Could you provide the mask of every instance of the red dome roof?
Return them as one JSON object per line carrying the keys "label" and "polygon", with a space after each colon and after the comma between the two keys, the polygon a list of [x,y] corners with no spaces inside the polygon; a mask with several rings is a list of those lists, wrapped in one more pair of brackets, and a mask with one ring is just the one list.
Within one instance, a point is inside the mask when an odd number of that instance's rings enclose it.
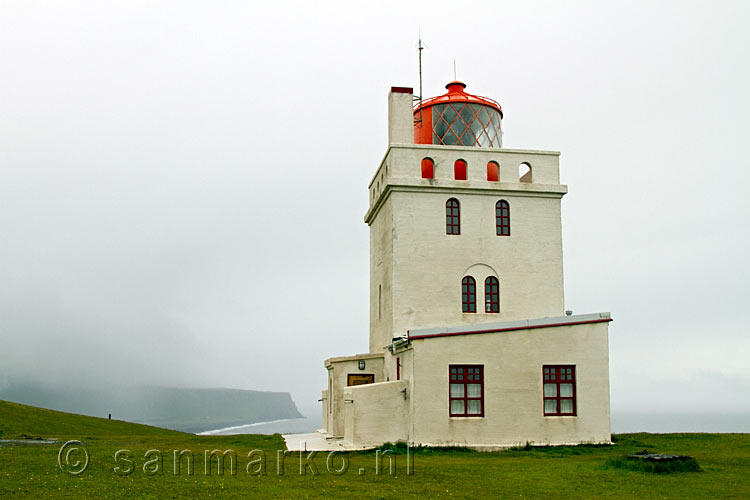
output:
{"label": "red dome roof", "polygon": [[414,111],[415,122],[414,127],[414,144],[452,145],[497,148],[502,147],[502,138],[501,121],[503,117],[502,109],[499,103],[491,99],[466,93],[464,82],[452,81],[446,85],[448,92],[440,96],[430,98],[415,106]]}
{"label": "red dome roof", "polygon": [[[492,99],[467,93],[464,91],[466,84],[459,81],[452,81],[444,86],[449,91],[445,94],[427,99],[421,102],[421,108],[424,108],[438,104],[450,102],[466,102],[482,104],[489,106],[497,110],[503,118],[502,108],[498,102]],[[418,103],[415,107],[415,111],[419,111],[420,106]]]}

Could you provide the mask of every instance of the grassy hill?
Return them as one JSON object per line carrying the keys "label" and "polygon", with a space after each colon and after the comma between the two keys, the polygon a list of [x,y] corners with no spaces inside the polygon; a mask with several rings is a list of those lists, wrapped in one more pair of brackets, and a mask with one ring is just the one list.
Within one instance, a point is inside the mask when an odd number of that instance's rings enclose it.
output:
{"label": "grassy hill", "polygon": [[[388,475],[388,460],[384,461],[380,476],[375,471],[376,456],[373,452],[349,454],[349,470],[341,476],[327,471],[325,453],[312,458],[319,474],[299,475],[299,453],[285,458],[283,475],[277,474],[277,450],[285,450],[281,436],[197,436],[148,426],[57,412],[0,401],[0,431],[5,439],[25,436],[83,440],[91,463],[79,476],[63,472],[58,464],[60,445],[0,446],[0,498],[213,498],[478,498],[750,498],[750,434],[631,434],[614,436],[615,446],[588,446],[517,449],[484,454],[467,450],[413,450],[414,475],[406,475],[404,450],[396,457],[395,475]],[[693,455],[703,471],[666,474],[653,474],[607,467],[607,461],[641,450]],[[204,464],[206,450],[234,450],[239,465],[233,476],[226,461],[224,475],[218,475],[215,458],[209,475]],[[179,474],[175,474],[174,450],[192,455],[193,474],[187,474],[187,458],[180,463]],[[257,467],[250,462],[265,454],[264,474],[250,475]],[[114,459],[120,450],[132,463],[132,472],[123,474],[128,463]],[[330,463],[337,468],[341,463],[340,456]],[[80,451],[72,461],[83,458]]]}
{"label": "grassy hill", "polygon": [[53,438],[61,440],[78,439],[85,437],[130,436],[177,436],[183,433],[145,425],[115,420],[85,416],[29,406],[0,400],[0,439],[32,438],[34,439]]}

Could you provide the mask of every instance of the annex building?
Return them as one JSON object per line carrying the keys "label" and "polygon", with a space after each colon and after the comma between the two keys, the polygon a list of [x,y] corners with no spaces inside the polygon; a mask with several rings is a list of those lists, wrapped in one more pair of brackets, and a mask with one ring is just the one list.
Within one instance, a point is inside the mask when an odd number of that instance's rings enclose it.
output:
{"label": "annex building", "polygon": [[369,208],[364,218],[370,229],[370,310],[369,353],[325,360],[329,385],[322,393],[323,438],[351,448],[376,446],[386,442],[406,441],[414,445],[498,447],[527,443],[542,444],[610,443],[608,333],[609,313],[566,315],[564,299],[561,220],[561,201],[568,188],[559,181],[559,152],[507,149],[502,146],[502,108],[496,101],[467,93],[463,82],[449,82],[446,94],[415,103],[412,88],[392,87],[388,97],[388,148],[369,185]]}

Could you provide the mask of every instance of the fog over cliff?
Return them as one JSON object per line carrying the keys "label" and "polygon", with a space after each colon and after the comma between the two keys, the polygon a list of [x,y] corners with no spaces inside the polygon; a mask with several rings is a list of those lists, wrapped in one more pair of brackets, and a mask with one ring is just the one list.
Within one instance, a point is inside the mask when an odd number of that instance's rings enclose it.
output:
{"label": "fog over cliff", "polygon": [[536,3],[482,2],[457,9],[454,2],[316,3],[278,1],[261,7],[250,2],[146,1],[70,1],[62,2],[0,2],[0,338],[0,385],[16,378],[101,388],[117,384],[289,391],[303,413],[318,414],[320,391],[327,385],[323,359],[368,350],[368,230],[362,219],[368,204],[367,185],[386,149],[387,90],[393,85],[417,86],[417,32],[424,37],[424,96],[440,95],[456,69],[470,92],[497,99],[504,108],[505,147],[561,150],[561,180],[571,188],[563,203],[566,307],[578,313],[611,311],[615,320],[610,327],[612,406],[617,409],[748,411],[750,342],[743,314],[750,297],[747,223],[750,176],[744,145],[750,135],[748,2]]}

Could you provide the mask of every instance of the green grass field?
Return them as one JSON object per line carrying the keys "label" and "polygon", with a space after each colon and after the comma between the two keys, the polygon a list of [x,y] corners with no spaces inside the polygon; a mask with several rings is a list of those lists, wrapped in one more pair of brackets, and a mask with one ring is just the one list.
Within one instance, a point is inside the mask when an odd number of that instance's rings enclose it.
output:
{"label": "green grass field", "polygon": [[[301,476],[299,453],[285,457],[283,475],[278,474],[277,450],[284,450],[283,439],[277,435],[198,436],[141,425],[56,412],[0,401],[0,431],[2,439],[33,438],[82,441],[89,454],[89,467],[78,476],[63,472],[57,462],[61,445],[0,446],[0,498],[26,497],[43,498],[316,498],[542,498],[750,498],[750,434],[627,434],[614,436],[616,446],[587,446],[520,449],[489,453],[460,450],[412,450],[413,474],[407,474],[404,450],[396,457],[394,475],[389,474],[389,459],[382,459],[380,474],[376,474],[376,452],[347,454],[349,469],[339,476],[332,470],[342,465],[342,456],[333,456],[328,472],[324,452],[311,458],[319,474],[314,475],[308,466]],[[642,450],[695,456],[702,471],[655,474],[604,466],[606,462]],[[204,450],[235,451],[237,458],[236,474],[231,474],[227,458],[223,475],[217,473],[216,459],[212,460],[211,474],[205,474]],[[187,457],[181,459],[179,475],[174,472],[174,450],[191,450],[184,455],[195,454],[192,475],[187,474]],[[71,464],[84,458],[80,450],[69,455]],[[60,455],[65,463],[66,451]]]}

